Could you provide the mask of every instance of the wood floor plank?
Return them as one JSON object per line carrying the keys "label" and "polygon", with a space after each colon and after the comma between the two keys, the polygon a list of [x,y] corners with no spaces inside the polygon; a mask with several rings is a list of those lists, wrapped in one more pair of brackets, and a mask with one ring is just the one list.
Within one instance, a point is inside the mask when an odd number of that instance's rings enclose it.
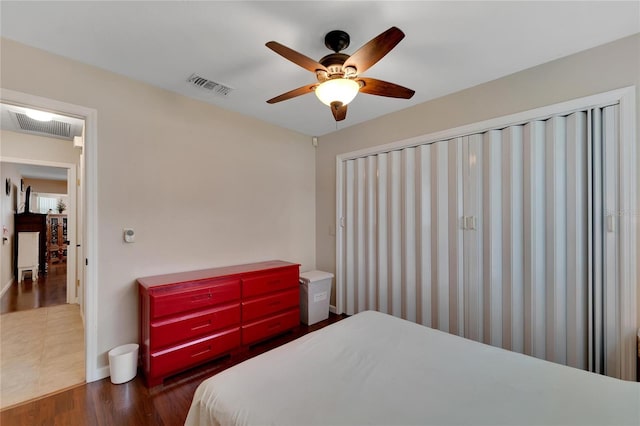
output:
{"label": "wood floor plank", "polygon": [[38,308],[42,307],[60,305],[66,303],[66,273],[64,269],[51,270],[47,275],[40,275],[37,280],[26,279],[20,283],[14,282],[6,292],[0,299],[0,314]]}

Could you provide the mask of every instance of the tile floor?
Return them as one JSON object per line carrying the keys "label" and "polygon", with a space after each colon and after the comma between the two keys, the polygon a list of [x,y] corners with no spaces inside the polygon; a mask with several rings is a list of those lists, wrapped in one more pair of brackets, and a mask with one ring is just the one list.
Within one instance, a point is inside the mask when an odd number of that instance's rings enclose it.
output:
{"label": "tile floor", "polygon": [[4,408],[77,385],[85,383],[84,331],[78,305],[66,304],[0,315],[0,332],[1,336],[0,355],[0,410]]}

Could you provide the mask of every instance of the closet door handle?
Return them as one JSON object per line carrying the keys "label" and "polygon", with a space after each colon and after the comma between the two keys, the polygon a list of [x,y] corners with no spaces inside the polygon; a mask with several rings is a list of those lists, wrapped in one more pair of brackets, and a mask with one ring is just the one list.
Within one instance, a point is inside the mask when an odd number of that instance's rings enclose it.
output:
{"label": "closet door handle", "polygon": [[477,217],[475,216],[463,216],[462,219],[462,229],[465,230],[477,230]]}
{"label": "closet door handle", "polygon": [[610,233],[614,233],[615,231],[615,216],[611,214],[610,213],[607,217],[607,231]]}

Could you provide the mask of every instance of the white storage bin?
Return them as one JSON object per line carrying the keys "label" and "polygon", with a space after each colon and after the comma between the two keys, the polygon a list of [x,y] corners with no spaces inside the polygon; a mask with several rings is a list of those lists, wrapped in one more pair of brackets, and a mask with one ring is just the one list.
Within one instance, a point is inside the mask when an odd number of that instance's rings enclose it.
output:
{"label": "white storage bin", "polygon": [[109,359],[110,375],[110,379],[113,384],[119,384],[127,382],[133,379],[137,375],[138,354],[139,344],[127,344],[125,345],[119,346],[109,351],[108,355]]}
{"label": "white storage bin", "polygon": [[302,323],[311,325],[324,320],[328,318],[329,312],[329,306],[332,284],[333,273],[319,271],[309,271],[300,274],[300,318]]}

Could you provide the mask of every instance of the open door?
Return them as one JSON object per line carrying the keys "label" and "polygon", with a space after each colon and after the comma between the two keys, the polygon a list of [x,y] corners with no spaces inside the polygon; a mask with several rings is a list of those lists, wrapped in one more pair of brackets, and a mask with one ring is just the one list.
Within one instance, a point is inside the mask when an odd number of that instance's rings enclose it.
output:
{"label": "open door", "polygon": [[77,262],[76,251],[79,241],[77,237],[77,222],[78,210],[77,195],[78,187],[77,172],[75,167],[71,167],[67,169],[67,184],[68,204],[69,202],[67,217],[67,235],[66,246],[67,253],[66,257],[67,261],[66,269],[67,289],[67,303],[71,303],[75,304],[79,303],[77,280],[77,271],[76,266]]}

